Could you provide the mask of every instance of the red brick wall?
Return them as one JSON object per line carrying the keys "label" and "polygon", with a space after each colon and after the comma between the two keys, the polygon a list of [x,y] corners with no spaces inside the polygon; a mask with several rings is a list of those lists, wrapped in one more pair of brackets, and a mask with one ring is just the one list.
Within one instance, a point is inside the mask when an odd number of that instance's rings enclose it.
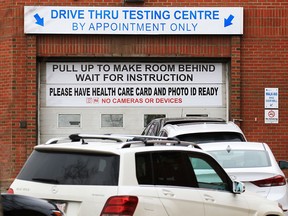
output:
{"label": "red brick wall", "polygon": [[[270,146],[278,159],[288,159],[287,144],[288,117],[287,113],[288,87],[287,75],[288,33],[288,2],[284,0],[272,1],[262,0],[244,0],[240,1],[214,0],[199,1],[183,0],[145,0],[144,6],[202,7],[224,6],[229,7],[244,7],[244,36],[146,36],[56,35],[24,35],[23,24],[23,5],[29,5],[54,6],[58,5],[73,6],[123,6],[123,0],[87,1],[89,0],[43,1],[2,1],[0,5],[0,68],[1,83],[0,112],[0,131],[1,135],[0,152],[0,178],[4,187],[14,178],[37,142],[37,76],[36,57],[47,57],[70,56],[77,57],[122,56],[177,57],[216,58],[231,59],[230,96],[230,119],[242,119],[241,126],[249,140],[267,142]],[[264,89],[268,87],[279,88],[279,124],[264,124]],[[27,121],[27,128],[18,128],[21,120]],[[136,6],[131,3],[124,6]]]}
{"label": "red brick wall", "polygon": [[[241,107],[243,122],[242,127],[250,140],[267,142],[271,147],[278,159],[288,159],[287,144],[288,146],[288,137],[287,133],[288,129],[287,105],[288,99],[288,75],[287,71],[288,39],[288,1],[277,1],[274,3],[264,3],[257,4],[257,8],[252,6],[245,8],[245,27],[244,36],[241,43],[241,54],[242,52],[241,65],[242,80],[241,87]],[[264,119],[264,88],[279,88],[279,124],[265,124]]]}
{"label": "red brick wall", "polygon": [[[11,13],[10,7],[8,3],[1,3],[0,6],[0,56],[0,138],[0,178],[0,186],[1,184],[1,180],[10,178],[11,165],[11,152],[12,144],[11,146],[12,139],[11,135],[12,125],[12,113],[11,113],[13,93],[12,88],[13,73],[11,72],[12,68],[13,61],[12,52],[12,31],[11,26],[13,26],[13,20],[7,15]],[[2,24],[5,23],[5,25]]]}
{"label": "red brick wall", "polygon": [[[17,5],[13,5],[11,1],[7,1],[0,4],[0,75],[0,123],[0,186],[5,187],[13,179],[27,158],[36,142],[37,134],[37,121],[36,117],[37,109],[37,97],[36,49],[36,38],[33,36],[25,36],[23,33],[23,6]],[[19,127],[19,122],[23,120],[27,122],[27,128],[23,129]]]}

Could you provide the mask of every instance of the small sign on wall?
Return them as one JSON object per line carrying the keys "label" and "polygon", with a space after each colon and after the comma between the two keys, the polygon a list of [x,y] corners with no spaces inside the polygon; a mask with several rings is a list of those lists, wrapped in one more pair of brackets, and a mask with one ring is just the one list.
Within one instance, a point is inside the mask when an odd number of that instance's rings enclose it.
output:
{"label": "small sign on wall", "polygon": [[265,108],[270,109],[274,109],[272,108],[278,109],[278,88],[265,88]]}
{"label": "small sign on wall", "polygon": [[265,88],[264,96],[265,98],[265,123],[268,124],[278,124],[279,122],[279,118],[278,101],[279,101],[278,96],[279,98],[278,88]]}
{"label": "small sign on wall", "polygon": [[280,123],[279,122],[279,111],[277,110],[265,110],[265,123],[276,124]]}

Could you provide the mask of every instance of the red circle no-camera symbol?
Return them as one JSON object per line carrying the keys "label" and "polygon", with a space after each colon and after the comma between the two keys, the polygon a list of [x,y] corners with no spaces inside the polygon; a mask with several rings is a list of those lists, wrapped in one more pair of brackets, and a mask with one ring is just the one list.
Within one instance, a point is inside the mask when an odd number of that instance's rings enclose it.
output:
{"label": "red circle no-camera symbol", "polygon": [[268,115],[271,119],[272,118],[275,116],[275,112],[272,110],[271,109],[268,113]]}

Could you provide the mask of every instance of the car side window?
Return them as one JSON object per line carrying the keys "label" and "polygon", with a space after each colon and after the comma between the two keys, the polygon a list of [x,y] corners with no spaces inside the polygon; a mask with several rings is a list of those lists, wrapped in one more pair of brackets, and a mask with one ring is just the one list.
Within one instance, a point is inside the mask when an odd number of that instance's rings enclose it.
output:
{"label": "car side window", "polygon": [[168,137],[168,133],[164,130],[161,130],[159,134],[159,136],[164,137]]}
{"label": "car side window", "polygon": [[197,157],[191,156],[190,159],[191,164],[194,170],[194,171],[197,181],[199,188],[213,189],[216,190],[224,190],[228,191],[229,189],[229,182],[227,178],[227,175],[224,174],[223,170],[219,169],[219,167],[216,163],[211,160],[206,160],[205,157]]}
{"label": "car side window", "polygon": [[153,122],[150,126],[148,133],[147,131],[148,134],[147,135],[151,136],[155,136],[157,132],[159,125],[159,123],[157,122]]}
{"label": "car side window", "polygon": [[147,135],[151,125],[152,124],[148,124],[144,130],[141,135]]}
{"label": "car side window", "polygon": [[161,151],[157,152],[136,153],[136,176],[139,184],[157,185],[174,186],[194,187],[218,190],[224,190],[229,191],[231,187],[228,176],[216,161],[212,158],[202,154],[178,151]]}
{"label": "car side window", "polygon": [[189,160],[185,152],[175,151],[169,151],[165,152],[161,151],[163,152],[153,153],[152,156],[154,172],[154,177],[155,185],[181,186],[188,187],[196,187],[196,180],[191,165],[189,164]]}
{"label": "car side window", "polygon": [[139,184],[146,184],[151,185],[153,184],[152,173],[152,167],[151,154],[149,153],[137,153],[135,157],[136,161],[136,177],[137,179]]}
{"label": "car side window", "polygon": [[136,176],[139,184],[158,185],[175,186],[194,187],[198,187],[195,176],[193,170],[186,153],[177,151],[162,151],[158,152],[154,152],[136,153]]}

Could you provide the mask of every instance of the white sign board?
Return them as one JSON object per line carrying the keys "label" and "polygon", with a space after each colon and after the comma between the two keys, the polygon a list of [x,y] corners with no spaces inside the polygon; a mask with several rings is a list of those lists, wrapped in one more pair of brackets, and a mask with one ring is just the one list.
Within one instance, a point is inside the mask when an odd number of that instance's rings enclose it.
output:
{"label": "white sign board", "polygon": [[212,106],[220,107],[224,106],[223,96],[225,89],[225,79],[223,76],[223,68],[221,63],[116,63],[103,63],[73,62],[63,63],[56,62],[52,63],[46,63],[46,106],[137,106],[188,107]]}
{"label": "white sign board", "polygon": [[278,92],[278,88],[265,88],[265,108],[271,109],[276,108],[277,110],[278,106],[278,99],[279,95]]}
{"label": "white sign board", "polygon": [[279,120],[279,111],[277,110],[265,110],[265,123],[272,124],[278,124]]}
{"label": "white sign board", "polygon": [[210,35],[239,35],[243,34],[243,7],[85,7],[51,6],[24,6],[24,33],[27,34],[114,34],[124,34],[129,35],[133,34],[152,35],[159,35],[163,34],[168,35],[182,35],[180,34],[197,35],[201,34]]}

